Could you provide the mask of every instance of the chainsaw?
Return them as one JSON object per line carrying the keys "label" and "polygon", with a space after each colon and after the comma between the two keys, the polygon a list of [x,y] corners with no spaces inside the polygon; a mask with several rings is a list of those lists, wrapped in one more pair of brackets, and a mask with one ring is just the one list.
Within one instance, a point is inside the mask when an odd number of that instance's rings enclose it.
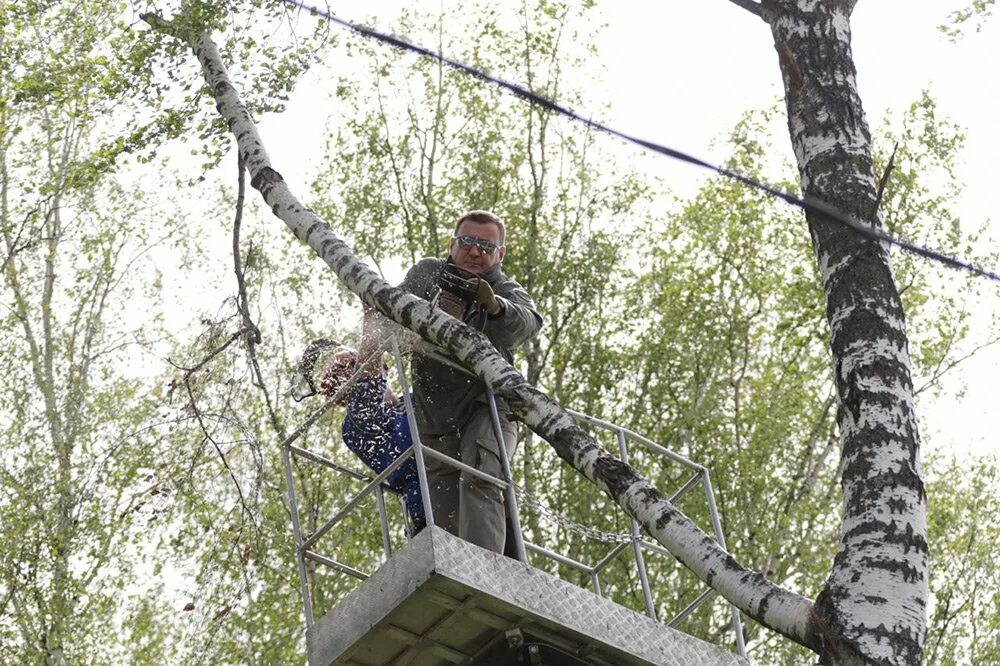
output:
{"label": "chainsaw", "polygon": [[432,305],[436,305],[446,313],[461,321],[463,320],[465,311],[468,304],[474,301],[477,292],[479,277],[449,262],[436,277],[435,282],[439,289],[438,293],[432,301]]}

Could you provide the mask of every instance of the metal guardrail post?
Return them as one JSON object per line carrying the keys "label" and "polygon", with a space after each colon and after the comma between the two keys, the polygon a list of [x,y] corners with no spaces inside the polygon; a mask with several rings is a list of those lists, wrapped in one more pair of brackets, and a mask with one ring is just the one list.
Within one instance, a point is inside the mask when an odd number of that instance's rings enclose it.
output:
{"label": "metal guardrail post", "polygon": [[[631,518],[632,545],[645,603],[647,615],[655,621],[657,617],[650,587],[641,544],[641,533],[639,524],[635,518]],[[618,429],[617,435],[621,459],[624,463],[628,464],[628,451],[624,430]]]}
{"label": "metal guardrail post", "polygon": [[527,558],[519,516],[519,512],[511,469],[509,462],[508,454],[497,409],[495,395],[491,388],[487,385],[486,389],[491,418],[500,453],[500,458],[502,473],[507,485],[504,491],[508,513],[513,531],[515,551],[518,560],[527,563]]}
{"label": "metal guardrail post", "polygon": [[534,544],[525,544],[526,548],[545,557],[583,573],[594,574],[593,568],[583,563],[563,555],[561,555],[545,548]]}
{"label": "metal guardrail post", "polygon": [[309,550],[305,550],[304,555],[309,559],[317,562],[351,576],[360,580],[366,580],[370,575],[355,568]]}
{"label": "metal guardrail post", "polygon": [[383,541],[383,547],[387,559],[392,556],[392,548],[388,525],[388,519],[383,488],[379,486],[376,491],[378,508]]}
{"label": "metal guardrail post", "polygon": [[307,538],[303,543],[304,548],[310,548],[314,545],[328,532],[343,520],[348,515],[369,495],[379,489],[388,478],[405,464],[412,455],[411,451],[407,450],[402,455],[389,465],[365,486],[358,494],[353,497],[326,522]]}
{"label": "metal guardrail post", "polygon": [[302,533],[298,513],[297,501],[294,489],[294,480],[292,474],[289,449],[287,445],[282,447],[282,457],[289,501],[290,513],[292,521],[295,546],[295,554],[299,572],[307,630],[313,625],[314,621],[311,597],[309,591],[307,574],[302,543]]}
{"label": "metal guardrail post", "polygon": [[358,472],[345,466],[340,465],[333,461],[323,456],[311,451],[290,444],[286,446],[290,453],[298,457],[306,459],[351,477],[356,480],[368,482],[373,477]]}
{"label": "metal guardrail post", "polygon": [[[707,469],[702,469],[702,477],[717,542],[723,549],[728,551],[725,540],[711,483]],[[747,657],[740,614],[740,612],[733,604],[731,608],[733,630],[735,634],[737,644],[738,654],[745,658]]]}
{"label": "metal guardrail post", "polygon": [[471,466],[434,449],[426,446],[422,446],[425,458],[431,458],[460,471],[460,473],[466,474],[496,486],[502,491],[507,485],[505,481],[488,473]]}
{"label": "metal guardrail post", "polygon": [[594,570],[597,572],[603,571],[623,550],[629,546],[629,542],[622,542],[617,545],[594,566]]}
{"label": "metal guardrail post", "polygon": [[[299,517],[290,457],[293,450],[299,455],[311,458],[323,464],[331,464],[334,468],[354,476],[359,476],[353,471],[311,454],[305,450],[292,445],[300,437],[339,400],[360,375],[363,368],[358,368],[349,380],[329,399],[320,408],[316,410],[292,433],[282,442],[281,449],[291,517],[292,521],[297,563],[302,591],[304,611],[307,628],[313,626],[314,620],[311,596],[309,592],[307,572],[305,562],[306,552]],[[363,367],[374,361],[370,359],[364,363]]]}
{"label": "metal guardrail post", "polygon": [[397,337],[392,336],[392,348],[398,374],[402,396],[409,426],[416,464],[426,526],[434,526],[434,521],[424,456],[422,447],[417,429],[414,410]]}
{"label": "metal guardrail post", "polygon": [[679,501],[692,489],[701,481],[701,470],[692,476],[685,485],[671,496],[668,501],[672,504],[675,504]]}

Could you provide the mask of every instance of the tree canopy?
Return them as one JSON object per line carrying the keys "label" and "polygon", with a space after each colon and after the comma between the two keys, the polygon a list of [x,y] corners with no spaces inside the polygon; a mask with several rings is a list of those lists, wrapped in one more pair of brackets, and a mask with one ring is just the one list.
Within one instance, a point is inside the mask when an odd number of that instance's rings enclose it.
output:
{"label": "tree canopy", "polygon": [[[0,659],[51,663],[300,661],[303,623],[277,443],[308,413],[287,396],[289,374],[306,340],[321,336],[356,337],[357,299],[272,223],[266,206],[240,201],[242,228],[233,233],[235,168],[224,162],[226,125],[214,112],[193,61],[178,41],[135,26],[128,10],[99,3],[5,4],[0,97],[4,303],[2,338],[4,452],[0,498]],[[473,207],[491,208],[512,222],[508,270],[532,291],[548,320],[545,335],[517,359],[526,379],[565,405],[619,422],[711,468],[730,550],[741,563],[808,599],[815,598],[837,550],[840,523],[837,398],[822,280],[801,215],[729,180],[708,178],[693,195],[672,202],[665,184],[629,164],[605,138],[441,66],[346,37],[337,54],[355,64],[339,73],[329,103],[338,110],[308,200],[360,256],[387,276],[420,256],[441,254],[456,214]],[[929,461],[930,618],[923,656],[931,663],[990,660],[1000,639],[992,613],[996,468],[989,460],[960,462],[943,455]],[[592,10],[546,0],[512,14],[484,3],[454,22],[412,11],[398,20],[399,33],[433,34],[457,58],[569,103],[579,101],[577,76],[594,62]],[[931,91],[873,133],[872,171],[888,174],[879,214],[887,230],[965,257],[975,251],[979,231],[962,229],[951,204],[960,188],[953,172],[963,133],[939,112]],[[246,4],[184,3],[185,30],[224,34],[223,52],[253,116],[280,110],[314,55],[335,47],[322,21],[303,21],[277,39],[250,26],[293,23],[280,2]],[[981,285],[900,253],[893,267],[908,324],[914,388],[926,395],[982,341],[970,339],[971,300]],[[626,514],[565,466],[538,437],[527,437],[517,464],[517,483],[571,522],[610,532],[627,531]],[[797,189],[798,174],[771,157],[779,152],[766,133],[776,109],[749,111],[725,139],[729,169]],[[300,465],[294,470],[307,526],[315,528],[353,487]],[[701,590],[692,573],[667,560],[650,563],[661,618],[683,608]],[[537,512],[523,520],[529,536],[573,557],[593,555],[602,547]],[[381,536],[359,519],[337,541],[341,556],[370,569],[381,561]],[[805,658],[802,648],[752,623],[747,628],[751,658],[767,663]],[[681,629],[728,646],[726,604],[720,599],[703,607]],[[319,607],[328,607],[354,585],[347,579],[311,569],[309,583]],[[307,433],[303,446],[353,463],[338,451],[336,411]],[[640,455],[632,466],[664,492],[682,482],[676,470]],[[606,592],[621,604],[643,609],[626,566],[610,573]],[[203,285],[208,305],[195,314],[169,305],[178,284]],[[206,198],[208,219],[192,219],[187,198]],[[682,511],[704,525],[706,507],[688,501]],[[178,144],[196,153],[179,169]]]}

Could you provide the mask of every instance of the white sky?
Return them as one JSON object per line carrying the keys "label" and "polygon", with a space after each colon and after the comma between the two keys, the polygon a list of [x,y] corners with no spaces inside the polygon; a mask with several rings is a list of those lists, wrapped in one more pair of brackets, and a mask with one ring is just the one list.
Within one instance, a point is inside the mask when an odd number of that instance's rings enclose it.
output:
{"label": "white sky", "polygon": [[[597,47],[603,74],[577,72],[590,105],[576,111],[593,112],[610,102],[610,109],[594,117],[619,129],[716,162],[724,158],[724,148],[712,149],[712,142],[725,135],[746,110],[771,106],[782,94],[777,61],[768,27],[759,19],[726,0],[692,0],[668,2],[645,0],[607,0],[598,4],[607,26],[599,33]],[[966,128],[967,146],[960,158],[958,176],[967,187],[956,208],[970,229],[993,215],[995,190],[994,161],[1000,150],[1000,79],[994,70],[1000,60],[1000,16],[986,23],[981,33],[971,32],[954,45],[936,30],[952,11],[971,4],[971,0],[860,0],[852,21],[860,91],[870,124],[875,127],[888,109],[899,114],[927,88],[937,100],[939,112]],[[990,451],[994,393],[1000,386],[1000,349],[991,348],[953,374],[945,385],[950,392],[967,387],[965,397],[921,398],[918,408],[934,448]],[[306,80],[291,101],[288,113],[265,119],[260,126],[273,162],[295,191],[305,198],[308,180],[321,154],[315,136],[325,126],[327,113]],[[400,6],[418,6],[401,0],[333,0],[330,7],[341,18],[358,22],[377,15],[372,27],[389,30]],[[696,168],[656,157],[657,172],[677,194],[691,193],[706,174]],[[783,120],[775,129],[776,159],[792,160]],[[1000,286],[985,285],[983,292],[994,296],[978,306],[982,312],[997,311]],[[460,10],[461,2],[441,0],[440,5],[447,14]],[[496,0],[517,7],[522,0]],[[419,6],[429,11],[435,3],[421,2]]]}

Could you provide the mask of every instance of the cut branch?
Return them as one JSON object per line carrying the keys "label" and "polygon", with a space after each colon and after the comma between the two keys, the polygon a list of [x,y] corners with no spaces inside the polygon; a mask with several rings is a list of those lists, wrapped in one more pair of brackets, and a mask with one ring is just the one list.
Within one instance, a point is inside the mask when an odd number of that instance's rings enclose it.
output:
{"label": "cut branch", "polygon": [[[278,416],[264,380],[256,354],[256,347],[262,340],[261,332],[251,316],[245,277],[247,268],[242,265],[240,247],[240,235],[245,199],[245,163],[241,153],[238,157],[238,188],[233,229],[233,252],[234,268],[238,285],[237,307],[243,322],[243,330],[247,331],[245,338],[248,356],[253,374],[252,383],[262,391],[270,422],[277,435],[283,440],[286,435],[284,427]],[[253,249],[252,244],[247,255],[247,266]]]}
{"label": "cut branch", "polygon": [[897,142],[889,159],[882,176],[879,181],[871,218],[874,219],[877,214],[880,207],[885,189],[894,166],[894,162],[899,146]]}
{"label": "cut branch", "polygon": [[[241,265],[240,236],[245,197],[245,166],[241,154],[238,158],[238,188],[233,228],[233,252],[234,268],[237,279],[238,287],[237,305],[243,321],[244,329],[250,331],[247,335],[247,343],[250,348],[261,342],[261,333],[251,318],[245,278],[246,269]],[[252,247],[248,254],[248,264],[250,254]]]}
{"label": "cut branch", "polygon": [[734,4],[763,19],[760,2],[755,2],[752,0],[729,0]]}
{"label": "cut branch", "polygon": [[235,136],[251,177],[251,185],[260,192],[271,211],[288,225],[295,236],[310,246],[335,272],[351,291],[384,315],[445,350],[506,400],[517,417],[548,442],[562,459],[615,500],[631,516],[637,519],[647,532],[706,583],[750,617],[811,649],[820,650],[820,635],[809,616],[814,603],[744,567],[628,465],[608,454],[594,439],[585,433],[562,407],[532,385],[502,357],[485,336],[419,298],[386,283],[377,273],[360,261],[328,225],[293,196],[280,174],[273,168],[255,126],[230,81],[214,43],[205,34],[196,39],[172,32],[164,20],[145,16],[150,25],[185,40],[193,48],[220,111]]}

